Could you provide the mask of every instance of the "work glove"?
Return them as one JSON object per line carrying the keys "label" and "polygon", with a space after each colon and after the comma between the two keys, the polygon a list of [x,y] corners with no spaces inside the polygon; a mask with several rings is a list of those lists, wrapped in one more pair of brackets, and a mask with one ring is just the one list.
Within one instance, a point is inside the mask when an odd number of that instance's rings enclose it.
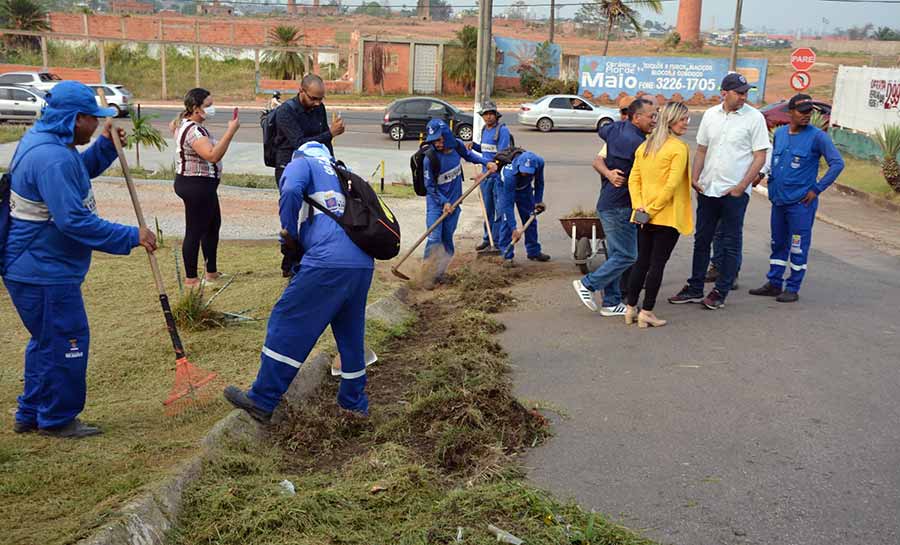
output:
{"label": "work glove", "polygon": [[288,277],[293,276],[294,267],[300,263],[303,253],[298,243],[290,236],[286,230],[280,230],[281,239],[280,250],[283,256],[281,268],[284,277]]}

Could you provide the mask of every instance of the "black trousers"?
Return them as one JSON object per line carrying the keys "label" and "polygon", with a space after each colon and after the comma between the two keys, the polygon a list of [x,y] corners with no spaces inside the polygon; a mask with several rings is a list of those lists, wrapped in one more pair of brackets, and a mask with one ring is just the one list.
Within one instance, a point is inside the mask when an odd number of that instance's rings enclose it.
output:
{"label": "black trousers", "polygon": [[657,296],[662,282],[664,269],[679,238],[679,232],[673,227],[646,224],[639,229],[638,238],[638,257],[629,274],[629,285],[626,302],[630,306],[636,306],[642,289],[646,290],[642,306],[643,310],[652,311],[655,306]]}
{"label": "black trousers", "polygon": [[221,212],[217,192],[219,180],[215,178],[176,175],[174,184],[175,192],[184,201],[186,230],[182,246],[182,251],[186,275],[189,279],[198,277],[198,258],[201,247],[202,249],[207,273],[217,272],[217,249],[221,224]]}

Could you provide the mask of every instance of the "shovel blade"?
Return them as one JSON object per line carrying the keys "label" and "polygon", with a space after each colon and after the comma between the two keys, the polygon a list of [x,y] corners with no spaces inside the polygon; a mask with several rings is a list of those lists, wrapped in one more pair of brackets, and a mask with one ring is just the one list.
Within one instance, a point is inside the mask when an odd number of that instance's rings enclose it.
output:
{"label": "shovel blade", "polygon": [[408,281],[410,280],[410,277],[401,272],[400,272],[396,267],[391,269],[392,274],[397,277],[403,280]]}

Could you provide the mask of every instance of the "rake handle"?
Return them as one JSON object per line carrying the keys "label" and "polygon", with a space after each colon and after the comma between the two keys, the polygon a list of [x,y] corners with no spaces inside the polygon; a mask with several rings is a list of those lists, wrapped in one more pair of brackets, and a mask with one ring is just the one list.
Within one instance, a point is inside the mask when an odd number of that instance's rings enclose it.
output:
{"label": "rake handle", "polygon": [[466,190],[456,201],[452,203],[452,209],[450,213],[445,212],[428,228],[414,244],[403,256],[391,270],[396,273],[401,265],[406,261],[423,241],[435,230],[437,226],[445,220],[449,215],[453,213],[461,202],[477,188],[480,186],[481,181],[485,178],[487,173],[485,172],[475,177],[473,185]]}
{"label": "rake handle", "polygon": [[[177,359],[185,358],[185,352],[178,332],[165,289],[160,269],[155,254],[148,249],[147,253],[166,323]],[[147,228],[143,212],[124,152],[118,135],[116,123],[114,118],[111,122],[111,136],[126,183],[137,219],[140,228]],[[98,88],[97,93],[103,107],[108,107],[107,101],[102,91]]]}

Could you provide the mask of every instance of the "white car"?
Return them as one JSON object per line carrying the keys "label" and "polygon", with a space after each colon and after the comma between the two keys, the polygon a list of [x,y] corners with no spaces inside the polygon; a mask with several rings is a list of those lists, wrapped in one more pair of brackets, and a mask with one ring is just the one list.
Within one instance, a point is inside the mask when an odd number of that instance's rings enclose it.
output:
{"label": "white car", "polygon": [[[87,84],[96,93],[98,89],[102,90],[108,104],[117,110],[117,117],[121,117],[127,113],[130,102],[134,96],[122,85],[112,84]],[[96,97],[97,104],[102,106],[99,96]]]}
{"label": "white car", "polygon": [[30,87],[13,85],[0,85],[0,121],[18,121],[33,122],[39,118],[45,103],[44,92]]}
{"label": "white car", "polygon": [[0,85],[6,85],[11,84],[23,86],[29,86],[45,92],[51,90],[54,86],[63,80],[55,74],[47,72],[26,72],[7,72],[0,75]]}
{"label": "white car", "polygon": [[556,128],[571,128],[596,130],[605,125],[619,119],[619,112],[615,109],[597,106],[583,98],[575,95],[548,95],[529,103],[522,104],[518,114],[519,124],[534,127],[543,132],[548,132]]}

